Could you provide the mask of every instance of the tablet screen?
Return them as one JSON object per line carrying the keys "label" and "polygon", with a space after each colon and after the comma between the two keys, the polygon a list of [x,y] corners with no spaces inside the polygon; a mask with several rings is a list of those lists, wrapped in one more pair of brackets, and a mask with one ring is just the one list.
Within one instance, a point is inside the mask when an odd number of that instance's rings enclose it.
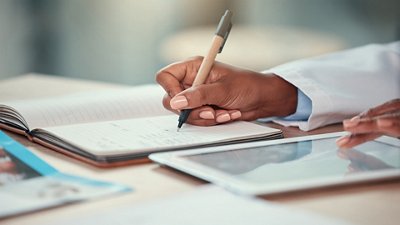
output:
{"label": "tablet screen", "polygon": [[226,151],[206,153],[192,155],[180,156],[188,160],[203,165],[228,174],[233,177],[244,181],[256,184],[266,184],[280,182],[294,182],[326,177],[335,177],[335,178],[373,171],[393,169],[400,169],[400,147],[387,144],[376,141],[372,141],[358,146],[352,149],[344,150],[338,149],[335,143],[335,138],[327,138],[325,139],[312,140],[250,148],[238,149]]}

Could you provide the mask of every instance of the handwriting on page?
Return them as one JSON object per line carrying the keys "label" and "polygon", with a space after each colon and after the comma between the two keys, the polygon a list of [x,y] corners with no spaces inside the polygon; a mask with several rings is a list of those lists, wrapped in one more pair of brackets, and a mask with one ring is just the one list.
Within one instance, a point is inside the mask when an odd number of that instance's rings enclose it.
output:
{"label": "handwriting on page", "polygon": [[161,88],[156,85],[146,85],[137,87],[130,89],[86,92],[51,98],[35,99],[23,101],[19,101],[7,102],[7,105],[11,106],[21,113],[28,123],[30,128],[40,128],[81,123],[86,123],[100,121],[105,121],[147,116],[150,115],[165,115],[170,113],[162,107],[161,103],[164,92]]}
{"label": "handwriting on page", "polygon": [[[158,148],[166,146],[172,146],[190,143],[205,139],[205,137],[197,137],[186,132],[176,132],[176,115],[172,123],[167,124],[157,119],[151,118],[140,121],[135,121],[133,124],[132,121],[117,121],[106,123],[96,125],[92,128],[101,128],[100,129],[93,130],[88,133],[94,144],[104,150],[115,149],[121,149],[125,150],[132,147],[133,142],[139,149],[148,148]],[[118,136],[114,135],[118,133]],[[97,125],[102,127],[98,127]]]}
{"label": "handwriting on page", "polygon": [[172,115],[168,116],[162,116],[105,122],[82,124],[66,126],[46,128],[46,130],[58,136],[71,143],[95,154],[103,154],[121,152],[149,151],[160,150],[177,146],[182,147],[201,144],[214,143],[218,141],[234,139],[239,138],[244,136],[249,137],[256,135],[264,134],[269,131],[269,128],[264,127],[250,123],[240,122],[228,124],[222,126],[206,127],[202,127],[186,125],[180,132],[176,132],[177,115]]}
{"label": "handwriting on page", "polygon": [[176,121],[177,115],[172,116],[168,116],[148,118],[105,122],[47,128],[46,130],[60,137],[85,149],[96,152],[119,151],[126,151],[134,149],[139,150],[161,148],[167,146],[174,146],[206,140],[208,136],[201,136],[193,135],[193,132],[176,132]]}

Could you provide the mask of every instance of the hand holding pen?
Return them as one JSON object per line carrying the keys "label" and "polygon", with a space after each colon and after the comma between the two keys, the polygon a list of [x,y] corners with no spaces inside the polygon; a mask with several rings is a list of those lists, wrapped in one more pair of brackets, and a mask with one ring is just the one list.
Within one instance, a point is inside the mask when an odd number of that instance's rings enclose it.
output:
{"label": "hand holding pen", "polygon": [[[193,82],[192,87],[196,87],[204,83],[206,80],[214,63],[217,53],[221,53],[228,36],[232,27],[231,19],[232,13],[227,9],[225,13],[222,17],[220,21],[218,26],[210,48],[207,55],[202,61],[201,65]],[[189,109],[182,110],[178,120],[178,125],[177,132],[181,128],[188,118],[192,110]]]}
{"label": "hand holding pen", "polygon": [[178,114],[187,109],[191,109],[191,113],[187,119],[188,123],[201,126],[210,126],[237,120],[244,120],[249,121],[264,117],[277,116],[286,116],[294,113],[297,105],[297,88],[280,77],[273,74],[267,74],[244,69],[217,62],[212,63],[208,73],[200,82],[194,85],[195,81],[199,74],[201,65],[206,61],[201,57],[197,57],[172,64],[160,70],[157,74],[157,82],[163,87],[166,92],[163,100],[163,104],[165,108]]}

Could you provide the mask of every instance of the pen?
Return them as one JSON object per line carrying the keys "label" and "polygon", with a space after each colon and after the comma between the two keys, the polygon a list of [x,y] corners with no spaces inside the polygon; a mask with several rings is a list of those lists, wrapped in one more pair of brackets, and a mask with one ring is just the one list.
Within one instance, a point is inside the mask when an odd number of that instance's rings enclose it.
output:
{"label": "pen", "polygon": [[[202,62],[192,85],[194,87],[203,84],[207,78],[214,63],[217,54],[222,52],[222,50],[229,34],[232,26],[231,20],[232,14],[231,10],[226,10],[219,23],[217,29],[213,38],[211,46],[207,54],[204,58]],[[177,132],[186,121],[192,109],[185,109],[181,111],[178,121]]]}

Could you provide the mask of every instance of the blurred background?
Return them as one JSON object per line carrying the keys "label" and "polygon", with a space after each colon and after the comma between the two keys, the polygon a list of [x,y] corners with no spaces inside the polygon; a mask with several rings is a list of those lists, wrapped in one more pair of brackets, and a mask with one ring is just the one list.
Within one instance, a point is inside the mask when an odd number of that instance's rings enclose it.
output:
{"label": "blurred background", "polygon": [[222,54],[218,56],[218,60],[254,70],[262,70],[292,60],[372,43],[384,43],[400,39],[400,1],[396,0],[246,0],[117,0],[0,0],[0,79],[32,72],[54,75],[115,82],[134,85],[154,82],[154,76],[157,71],[169,63],[195,55],[205,55],[218,22],[227,7],[234,12],[232,32]]}

